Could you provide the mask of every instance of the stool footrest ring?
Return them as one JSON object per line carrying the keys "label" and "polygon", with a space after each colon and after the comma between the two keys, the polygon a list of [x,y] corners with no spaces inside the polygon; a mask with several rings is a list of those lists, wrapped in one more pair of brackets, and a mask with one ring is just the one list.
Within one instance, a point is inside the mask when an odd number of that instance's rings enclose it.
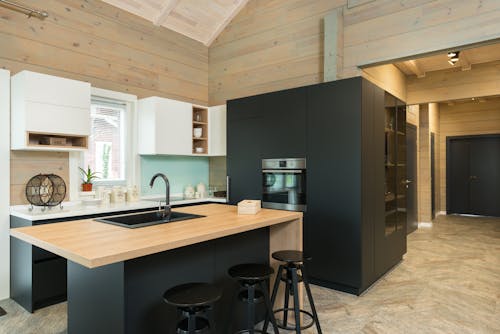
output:
{"label": "stool footrest ring", "polygon": [[[312,313],[301,309],[300,308],[299,312],[306,315],[311,319],[309,323],[300,327],[301,331],[309,328],[313,326],[314,324],[314,317]],[[293,328],[290,324],[290,326],[286,326],[284,325],[282,320],[278,318],[276,318],[276,323],[279,328],[292,331],[295,331],[296,328],[294,323]],[[283,308],[277,309],[273,311],[275,314],[284,312],[285,311],[294,312],[294,308],[292,307],[288,307],[290,308]]]}

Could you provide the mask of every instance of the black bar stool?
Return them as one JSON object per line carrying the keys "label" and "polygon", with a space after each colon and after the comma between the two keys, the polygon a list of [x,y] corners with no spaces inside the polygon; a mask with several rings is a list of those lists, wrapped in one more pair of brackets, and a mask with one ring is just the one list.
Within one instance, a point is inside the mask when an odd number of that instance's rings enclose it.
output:
{"label": "black bar stool", "polygon": [[[303,263],[312,258],[304,256],[303,252],[292,250],[285,250],[272,253],[272,257],[285,264],[280,264],[276,278],[270,303],[274,306],[280,282],[285,282],[285,286],[284,307],[273,311],[276,313],[283,312],[283,318],[282,323],[278,323],[278,327],[287,330],[295,330],[297,334],[315,324],[318,334],[322,333],[309,284]],[[313,313],[300,309],[298,293],[298,285],[301,281],[304,285],[312,312]],[[311,322],[305,325],[301,326],[300,315],[301,313],[311,317]],[[288,313],[293,311],[295,319],[295,326],[288,326]],[[291,294],[294,300],[294,308],[289,308],[289,300]],[[268,322],[266,319],[263,329],[265,333],[268,326]],[[297,274],[299,270],[301,274]]]}
{"label": "black bar stool", "polygon": [[165,302],[170,305],[175,306],[181,314],[181,318],[177,323],[177,334],[194,334],[215,333],[215,323],[211,314],[212,306],[215,302],[221,298],[221,291],[213,285],[206,283],[189,283],[176,286],[166,291],[163,296]]}
{"label": "black bar stool", "polygon": [[[261,264],[242,264],[231,267],[228,271],[229,275],[238,281],[241,287],[236,291],[232,306],[239,300],[247,304],[247,329],[238,331],[237,333],[267,333],[267,331],[255,329],[255,308],[256,304],[264,303],[266,310],[266,322],[270,320],[274,330],[274,334],[278,334],[279,333],[272,309],[266,280],[270,278],[274,271],[271,267]],[[232,322],[229,322],[229,329],[230,327]]]}

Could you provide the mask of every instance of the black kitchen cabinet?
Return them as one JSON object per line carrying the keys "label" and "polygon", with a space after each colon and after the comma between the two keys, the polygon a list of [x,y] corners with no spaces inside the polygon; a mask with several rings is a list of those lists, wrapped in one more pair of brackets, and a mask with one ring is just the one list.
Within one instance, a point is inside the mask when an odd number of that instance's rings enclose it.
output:
{"label": "black kitchen cabinet", "polygon": [[[260,159],[266,158],[307,157],[307,210],[304,214],[304,250],[314,258],[309,264],[310,279],[316,284],[358,294],[365,290],[382,275],[401,260],[406,251],[405,210],[406,205],[403,196],[405,176],[405,161],[399,159],[393,173],[394,185],[400,197],[393,203],[396,216],[394,228],[396,232],[386,235],[386,200],[387,138],[391,141],[394,156],[404,157],[406,148],[404,144],[405,104],[388,95],[385,91],[361,77],[357,77],[235,100],[228,102],[228,172],[231,177],[231,204],[245,198],[261,198],[262,177],[260,171]],[[386,124],[386,95],[392,102],[391,109],[394,114],[394,133],[387,137]]]}
{"label": "black kitchen cabinet", "polygon": [[309,88],[307,131],[308,135],[307,158],[307,217],[304,226],[304,250],[314,258],[309,265],[309,273],[315,280],[353,286],[359,286],[359,265],[361,257],[360,239],[361,231],[361,216],[362,206],[360,193],[361,187],[361,105],[361,80],[350,80],[348,81],[336,81],[315,86]]}
{"label": "black kitchen cabinet", "polygon": [[306,115],[305,111],[307,102],[307,88],[298,88],[265,94],[257,98],[262,100],[262,106],[264,122],[262,125],[261,137],[262,143],[262,155],[264,159],[275,158],[303,158],[306,154],[306,133],[305,129],[306,119]]}
{"label": "black kitchen cabinet", "polygon": [[[10,297],[29,312],[33,312],[38,309],[61,302],[66,300],[67,294],[67,263],[66,259],[13,237],[10,237]],[[156,208],[153,202],[151,208],[110,213],[71,217],[47,220],[32,221],[11,215],[10,220],[10,224],[11,228],[30,226],[82,219],[87,219],[106,216],[145,211],[149,211]]]}
{"label": "black kitchen cabinet", "polygon": [[401,254],[406,253],[407,215],[407,193],[408,181],[406,175],[407,164],[406,143],[406,107],[404,103],[385,91],[383,106],[378,103],[379,114],[384,113],[384,218],[383,223],[379,222],[378,231],[384,230],[384,233],[377,233],[375,237],[375,247],[378,255],[375,259],[375,273],[378,277],[382,275],[401,259]]}
{"label": "black kitchen cabinet", "polygon": [[262,100],[257,98],[246,98],[230,101],[228,101],[227,107],[228,111],[227,118],[227,157],[228,189],[229,189],[228,198],[229,203],[235,204],[244,199],[261,199],[262,178],[261,173],[261,160],[262,156],[261,152],[263,117]]}

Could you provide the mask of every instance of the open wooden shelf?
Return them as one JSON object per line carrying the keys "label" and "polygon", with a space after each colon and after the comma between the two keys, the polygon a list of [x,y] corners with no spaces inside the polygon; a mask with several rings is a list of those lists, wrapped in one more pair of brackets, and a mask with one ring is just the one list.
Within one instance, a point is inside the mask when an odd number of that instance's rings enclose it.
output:
{"label": "open wooden shelf", "polygon": [[[208,108],[193,106],[192,113],[192,125],[193,123],[192,129],[193,133],[192,142],[192,150],[193,154],[205,155],[208,154]],[[202,133],[201,137],[194,137],[194,129],[201,128]],[[203,148],[203,152],[196,152],[196,148],[201,148],[199,147]]]}
{"label": "open wooden shelf", "polygon": [[79,149],[79,150],[88,148],[88,136],[79,136],[59,134],[28,132],[27,135],[27,143],[29,147],[36,148],[42,148],[65,149]]}

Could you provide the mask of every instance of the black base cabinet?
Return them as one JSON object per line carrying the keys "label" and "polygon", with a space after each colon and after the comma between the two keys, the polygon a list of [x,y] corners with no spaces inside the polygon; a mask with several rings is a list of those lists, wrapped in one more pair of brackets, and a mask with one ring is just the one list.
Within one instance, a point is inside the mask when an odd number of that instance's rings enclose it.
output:
{"label": "black base cabinet", "polygon": [[[10,241],[10,297],[29,312],[33,312],[38,309],[67,300],[67,260],[57,255],[32,245],[11,236]],[[57,219],[33,221],[10,215],[10,227],[13,228],[61,222],[74,220],[85,219],[129,213],[154,210],[156,207],[150,208],[92,215],[71,217]]]}
{"label": "black base cabinet", "polygon": [[[393,266],[399,262],[406,251],[406,235],[400,232],[386,237],[385,208],[386,168],[385,91],[364,79],[358,77],[268,94],[228,101],[228,136],[227,167],[230,180],[230,202],[235,203],[244,198],[261,199],[262,179],[260,164],[262,158],[302,157],[307,158],[307,211],[304,216],[304,250],[314,258],[308,267],[311,280],[316,284],[359,295]],[[293,107],[290,116],[278,106]],[[273,120],[271,125],[266,120]]]}

